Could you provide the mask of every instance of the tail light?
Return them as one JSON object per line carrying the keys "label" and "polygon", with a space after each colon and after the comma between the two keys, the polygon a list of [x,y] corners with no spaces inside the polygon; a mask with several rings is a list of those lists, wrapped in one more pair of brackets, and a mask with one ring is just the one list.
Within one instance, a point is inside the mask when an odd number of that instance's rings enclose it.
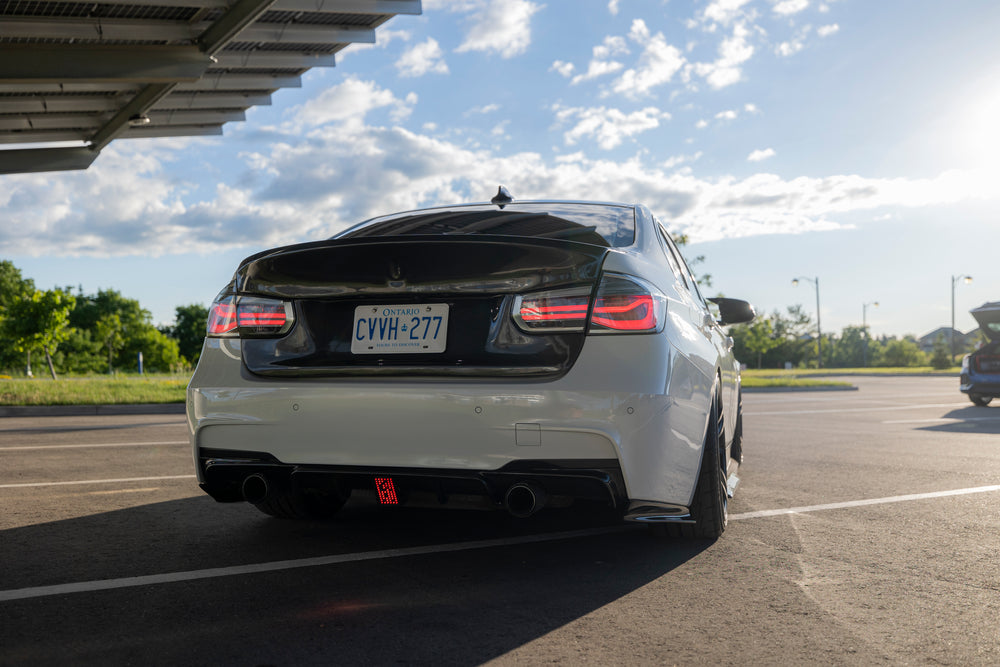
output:
{"label": "tail light", "polygon": [[232,294],[227,296],[219,295],[210,308],[207,327],[207,334],[210,336],[217,336],[236,335],[237,322],[236,321],[236,311],[235,298]]}
{"label": "tail light", "polygon": [[598,288],[592,310],[590,306],[590,290],[586,288],[575,288],[517,296],[514,305],[514,317],[520,328],[531,333],[584,332],[589,322],[589,333],[596,334],[619,333],[650,333],[662,330],[667,298],[652,286],[636,278],[617,274],[605,274]]}
{"label": "tail light", "polygon": [[210,309],[207,332],[209,336],[242,336],[253,337],[281,335],[290,330],[294,322],[294,312],[291,303],[278,300],[250,297],[237,298],[232,294],[218,297]]}
{"label": "tail light", "polygon": [[599,287],[590,321],[590,334],[619,333],[654,333],[662,330],[667,304],[666,297],[654,287],[636,278],[617,274],[605,274]]}

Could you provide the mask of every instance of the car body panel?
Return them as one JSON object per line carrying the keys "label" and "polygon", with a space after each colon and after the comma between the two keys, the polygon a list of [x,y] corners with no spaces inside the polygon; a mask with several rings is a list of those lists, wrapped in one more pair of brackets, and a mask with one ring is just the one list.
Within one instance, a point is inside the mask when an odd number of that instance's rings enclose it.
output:
{"label": "car body panel", "polygon": [[[609,483],[623,506],[665,507],[682,519],[695,493],[712,406],[717,400],[723,414],[724,470],[736,432],[740,386],[739,364],[732,355],[732,341],[713,316],[672,240],[645,206],[615,205],[614,224],[604,225],[612,245],[565,240],[485,235],[434,237],[365,237],[365,223],[345,233],[354,237],[273,249],[245,259],[228,289],[233,295],[289,299],[295,304],[296,326],[279,337],[208,337],[188,391],[188,423],[200,483],[219,500],[232,494],[213,491],[205,461],[233,452],[263,453],[270,465],[340,473],[371,470],[448,475],[483,474],[573,462],[610,462],[622,483]],[[336,333],[314,331],[325,318],[345,322],[359,299],[392,304],[404,295],[420,302],[480,294],[496,300],[491,327],[502,329],[514,321],[509,309],[513,295],[570,285],[596,291],[602,275],[632,276],[656,291],[667,307],[656,332],[603,335],[593,332],[520,336],[548,340],[549,347],[569,350],[554,370],[533,375],[503,370],[530,363],[529,347],[510,347],[510,365],[467,364],[453,354],[429,359],[353,359]],[[451,225],[464,207],[434,209],[433,224]],[[404,231],[422,219],[402,214],[385,218]],[[620,225],[624,208],[636,219],[631,234]],[[315,353],[322,348],[320,362],[307,369],[303,359]],[[324,299],[348,304],[317,311]],[[528,203],[523,210],[547,210],[548,203]],[[600,205],[580,203],[578,210],[595,212]],[[485,336],[480,344],[488,351],[492,338]],[[545,218],[546,228],[563,223]],[[497,210],[479,205],[468,209]]]}

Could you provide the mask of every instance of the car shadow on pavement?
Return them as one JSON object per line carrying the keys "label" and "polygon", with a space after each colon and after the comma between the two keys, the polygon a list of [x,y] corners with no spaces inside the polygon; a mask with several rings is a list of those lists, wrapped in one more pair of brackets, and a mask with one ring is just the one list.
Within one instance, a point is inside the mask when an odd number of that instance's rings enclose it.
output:
{"label": "car shadow on pavement", "polygon": [[[656,539],[643,530],[573,512],[542,514],[520,522],[499,513],[347,507],[334,521],[284,521],[263,516],[245,504],[221,505],[206,497],[192,497],[0,531],[0,591],[345,554],[361,554],[412,547],[492,540],[487,547],[408,556],[366,558],[360,561],[249,574],[241,573],[161,584],[43,596],[0,603],[6,620],[0,629],[0,643],[12,661],[46,665],[71,659],[74,664],[141,662],[148,664],[471,664],[501,656],[636,591],[703,553],[713,543]],[[568,530],[589,531],[586,535],[525,543],[525,537]],[[52,627],[59,627],[59,642],[49,641]]]}
{"label": "car shadow on pavement", "polygon": [[920,430],[941,432],[977,434],[1000,434],[1000,406],[978,407],[980,406],[971,406],[952,410],[942,416],[943,422],[924,425]]}

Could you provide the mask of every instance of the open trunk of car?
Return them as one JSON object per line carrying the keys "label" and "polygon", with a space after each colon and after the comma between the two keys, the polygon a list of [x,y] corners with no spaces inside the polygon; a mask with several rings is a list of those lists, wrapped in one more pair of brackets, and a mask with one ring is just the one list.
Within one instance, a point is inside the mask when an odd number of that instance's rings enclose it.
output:
{"label": "open trunk of car", "polygon": [[584,295],[584,316],[597,286],[607,248],[565,240],[479,236],[406,236],[379,239],[365,238],[342,239],[285,247],[246,259],[237,272],[235,288],[239,297],[260,297],[289,304],[295,325],[281,337],[243,335],[241,330],[243,362],[252,373],[265,376],[442,376],[550,378],[565,374],[577,357],[586,338],[582,329],[527,333],[516,324],[514,309],[520,295],[571,292]]}
{"label": "open trunk of car", "polygon": [[971,310],[970,312],[977,321],[985,336],[992,341],[1000,339],[1000,301],[996,302],[988,302],[977,308]]}

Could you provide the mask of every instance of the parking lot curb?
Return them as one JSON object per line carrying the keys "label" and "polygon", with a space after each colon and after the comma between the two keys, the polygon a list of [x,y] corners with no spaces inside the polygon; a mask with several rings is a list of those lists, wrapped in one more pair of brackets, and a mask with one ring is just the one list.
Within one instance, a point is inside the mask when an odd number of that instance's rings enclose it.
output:
{"label": "parking lot curb", "polygon": [[80,416],[129,415],[154,414],[185,414],[185,403],[172,403],[170,404],[134,404],[112,405],[83,405],[61,406],[0,406],[0,417]]}

